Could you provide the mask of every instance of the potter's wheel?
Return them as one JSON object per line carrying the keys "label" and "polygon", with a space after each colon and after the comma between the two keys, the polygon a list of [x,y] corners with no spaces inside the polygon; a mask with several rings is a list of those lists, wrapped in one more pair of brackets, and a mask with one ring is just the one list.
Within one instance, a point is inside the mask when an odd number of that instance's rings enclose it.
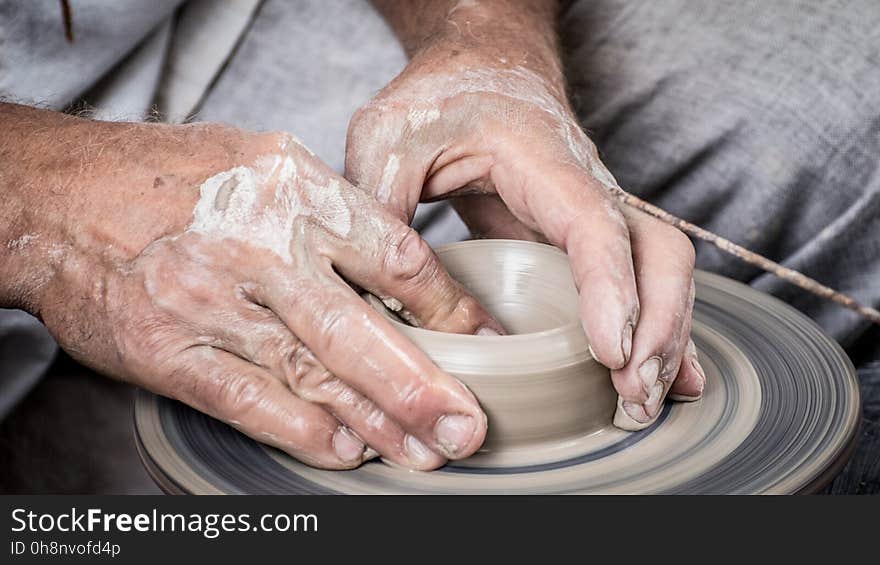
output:
{"label": "potter's wheel", "polygon": [[174,401],[141,392],[135,404],[135,424],[139,453],[161,488],[174,493],[601,493],[793,493],[818,491],[840,470],[854,447],[860,412],[858,385],[852,365],[841,349],[810,320],[780,301],[725,278],[698,272],[693,334],[707,378],[705,397],[695,403],[668,403],[653,426],[632,434],[609,426],[554,447],[557,456],[530,463],[527,455],[502,459],[478,456],[429,473],[410,472],[372,461],[353,471],[322,471],[311,468],[274,449],[259,444],[222,423]]}

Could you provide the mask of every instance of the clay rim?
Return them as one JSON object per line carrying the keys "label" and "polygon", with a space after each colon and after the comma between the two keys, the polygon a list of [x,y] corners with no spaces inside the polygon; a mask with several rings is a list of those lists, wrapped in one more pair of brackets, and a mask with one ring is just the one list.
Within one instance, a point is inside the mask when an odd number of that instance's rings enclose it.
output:
{"label": "clay rim", "polygon": [[[435,357],[461,373],[478,375],[484,372],[452,356],[444,356],[443,349],[455,349],[457,355],[464,353],[480,357],[488,355],[497,358],[491,373],[502,374],[508,371],[534,368],[542,371],[564,367],[586,362],[596,362],[592,354],[577,312],[574,321],[542,331],[495,336],[488,336],[442,332],[413,326],[401,321],[378,297],[365,292],[364,299],[400,332]],[[519,248],[526,254],[554,255],[565,258],[565,253],[555,247],[543,243],[504,239],[487,239],[462,241],[441,246],[434,250],[440,259],[446,253],[464,250],[474,253],[478,248]],[[526,356],[526,345],[530,353]]]}
{"label": "clay rim", "polygon": [[[568,323],[551,329],[533,332],[493,336],[442,332],[409,325],[401,321],[379,298],[374,295],[367,293],[365,297],[369,302],[396,325],[406,331],[411,331],[416,334],[453,336],[457,339],[462,339],[472,343],[479,339],[479,343],[493,342],[497,343],[503,340],[506,344],[518,339],[523,341],[548,337],[554,337],[560,334],[569,334],[583,331],[579,320]],[[536,242],[508,239],[482,239],[480,240],[468,240],[445,244],[434,249],[438,257],[447,252],[460,249],[475,249],[481,247],[530,247],[537,253],[555,254],[565,257],[565,253],[552,245]]]}

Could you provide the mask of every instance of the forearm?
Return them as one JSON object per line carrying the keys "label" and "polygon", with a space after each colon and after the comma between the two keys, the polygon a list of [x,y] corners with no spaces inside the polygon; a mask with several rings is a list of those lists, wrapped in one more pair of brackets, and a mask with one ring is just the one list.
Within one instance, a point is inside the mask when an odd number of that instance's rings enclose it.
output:
{"label": "forearm", "polygon": [[64,195],[69,189],[69,180],[59,175],[60,171],[71,169],[69,163],[73,156],[69,148],[61,146],[61,140],[67,137],[65,133],[79,121],[74,117],[3,102],[0,106],[0,129],[3,133],[0,143],[0,273],[0,306],[32,309],[34,287],[42,269],[35,264],[34,251],[37,247],[50,246],[60,241],[66,228],[62,223],[60,211],[65,205]]}
{"label": "forearm", "polygon": [[[0,229],[0,306],[23,308],[37,314],[39,289],[62,270],[71,268],[79,251],[88,248],[107,261],[123,261],[132,257],[152,241],[188,220],[176,213],[147,214],[148,209],[169,210],[168,201],[179,196],[170,194],[162,175],[162,165],[167,156],[188,147],[186,129],[168,136],[167,126],[100,122],[14,104],[0,103]],[[113,223],[124,223],[131,238],[124,241],[108,235]],[[164,219],[157,225],[156,216]]]}
{"label": "forearm", "polygon": [[493,64],[526,67],[558,85],[563,83],[555,26],[558,9],[558,0],[414,0],[410,1],[390,0],[373,0],[374,4],[398,36],[409,57],[427,57],[434,51],[443,51],[445,56],[475,56],[486,59],[494,59]]}

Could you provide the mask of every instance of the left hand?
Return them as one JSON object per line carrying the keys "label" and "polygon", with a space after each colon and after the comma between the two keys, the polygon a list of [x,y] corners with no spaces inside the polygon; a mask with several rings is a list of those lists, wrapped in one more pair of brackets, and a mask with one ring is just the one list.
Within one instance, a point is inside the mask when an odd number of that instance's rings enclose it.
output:
{"label": "left hand", "polygon": [[438,44],[417,54],[407,68],[354,116],[349,127],[346,157],[346,177],[364,190],[368,190],[394,214],[409,223],[419,202],[449,198],[476,236],[547,241],[568,252],[580,294],[581,317],[594,357],[611,369],[613,383],[620,396],[614,424],[630,430],[645,427],[656,418],[668,392],[681,401],[699,398],[706,380],[690,337],[693,291],[694,248],[688,238],[678,230],[636,210],[621,206],[609,191],[618,184],[600,160],[596,147],[581,129],[566,99],[558,70],[512,63],[493,55]]}

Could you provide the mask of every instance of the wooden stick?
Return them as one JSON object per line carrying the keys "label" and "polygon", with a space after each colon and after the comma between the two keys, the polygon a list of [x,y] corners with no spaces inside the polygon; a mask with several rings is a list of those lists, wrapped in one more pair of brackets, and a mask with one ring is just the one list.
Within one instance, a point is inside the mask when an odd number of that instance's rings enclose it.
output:
{"label": "wooden stick", "polygon": [[60,0],[63,20],[63,24],[66,40],[70,43],[72,43],[74,39],[73,35],[72,16],[69,0]]}
{"label": "wooden stick", "polygon": [[830,300],[859,314],[874,323],[880,325],[880,311],[861,304],[853,298],[824,285],[800,272],[790,269],[698,226],[690,223],[617,187],[610,187],[611,192],[624,203],[676,227],[687,234],[710,243],[722,250],[748,263],[758,267],[809,292]]}

